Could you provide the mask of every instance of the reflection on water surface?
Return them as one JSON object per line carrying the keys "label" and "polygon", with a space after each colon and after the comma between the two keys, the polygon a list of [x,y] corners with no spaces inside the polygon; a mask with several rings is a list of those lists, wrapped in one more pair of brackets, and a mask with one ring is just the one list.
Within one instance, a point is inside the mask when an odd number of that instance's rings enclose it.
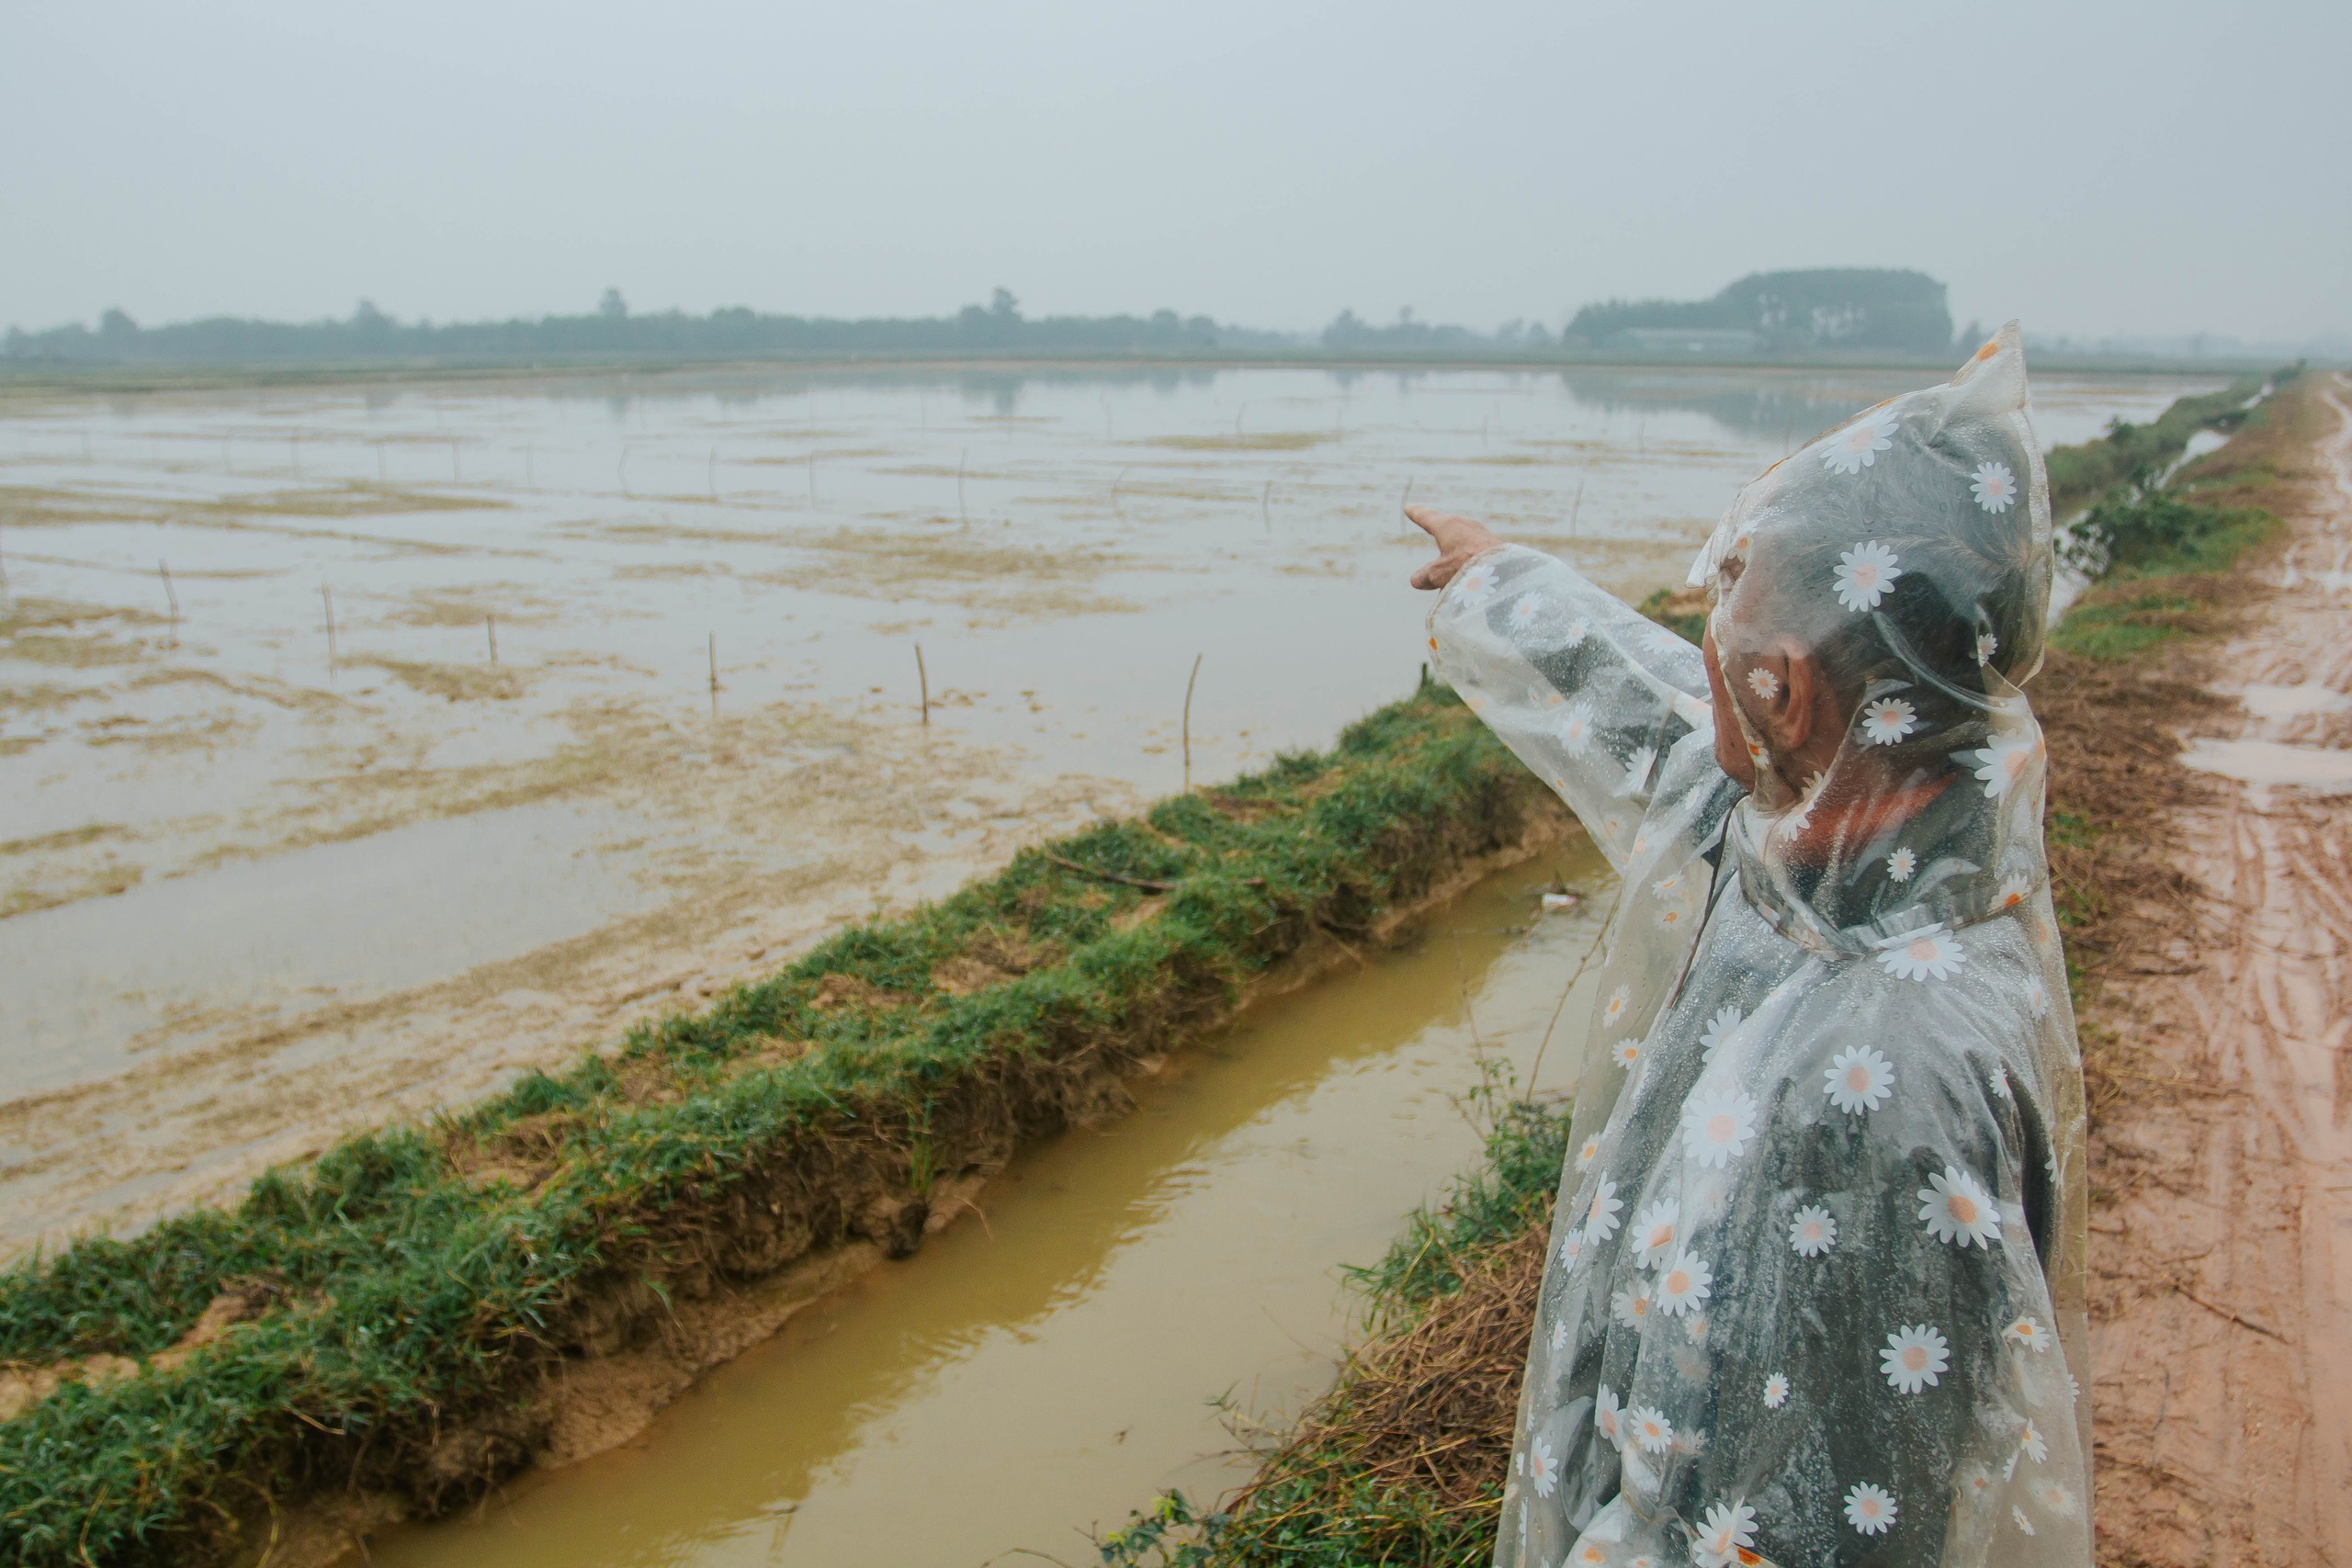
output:
{"label": "reflection on water surface", "polygon": [[[1917,380],[1917,373],[1652,370],[1357,372],[1261,369],[1033,372],[741,370],[62,400],[0,418],[0,525],[15,614],[0,626],[0,956],[13,981],[0,1014],[0,1249],[82,1219],[227,1192],[262,1163],[313,1150],[336,1131],[470,1096],[762,967],[842,919],[948,890],[1023,842],[1177,788],[1186,673],[1202,660],[1190,715],[1193,776],[1213,780],[1311,744],[1414,683],[1423,604],[1402,581],[1419,555],[1397,512],[1408,487],[1560,552],[1629,592],[1673,576],[1738,485],[1813,431]],[[2053,440],[2157,410],[2187,383],[2046,378],[2037,390]]]}

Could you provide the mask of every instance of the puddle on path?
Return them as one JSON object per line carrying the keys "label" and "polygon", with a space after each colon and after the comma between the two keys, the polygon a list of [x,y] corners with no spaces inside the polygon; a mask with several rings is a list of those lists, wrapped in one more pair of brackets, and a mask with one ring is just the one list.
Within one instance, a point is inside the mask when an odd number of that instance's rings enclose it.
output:
{"label": "puddle on path", "polygon": [[2311,716],[2324,716],[2352,711],[2352,698],[2333,690],[2321,682],[2310,682],[2293,685],[2254,684],[2245,688],[2240,695],[2245,706],[2256,718],[2274,722]]}
{"label": "puddle on path", "polygon": [[[634,1568],[804,1563],[852,1568],[1093,1558],[1087,1531],[1114,1526],[1170,1485],[1212,1497],[1243,1475],[1214,1397],[1263,1416],[1292,1410],[1327,1384],[1353,1307],[1336,1266],[1376,1259],[1408,1212],[1475,1161],[1478,1140],[1455,1100],[1477,1080],[1476,1038],[1523,1075],[1608,902],[1606,867],[1581,844],[1484,883],[1439,916],[1415,945],[1269,1004],[1141,1094],[1138,1111],[1097,1133],[1071,1133],[1022,1156],[978,1198],[986,1222],[967,1216],[904,1264],[888,1265],[802,1311],[779,1335],[704,1379],[629,1447],[524,1482],[461,1520],[383,1532],[368,1547],[376,1568]],[[1568,1082],[1590,998],[1570,998],[1540,1073],[1544,1087]],[[1534,890],[1557,874],[1600,896],[1509,934],[1533,918]]]}
{"label": "puddle on path", "polygon": [[2328,795],[2352,792],[2352,751],[2300,746],[2267,740],[2194,739],[2179,759],[2184,766],[2243,782],[2258,788],[2296,787]]}

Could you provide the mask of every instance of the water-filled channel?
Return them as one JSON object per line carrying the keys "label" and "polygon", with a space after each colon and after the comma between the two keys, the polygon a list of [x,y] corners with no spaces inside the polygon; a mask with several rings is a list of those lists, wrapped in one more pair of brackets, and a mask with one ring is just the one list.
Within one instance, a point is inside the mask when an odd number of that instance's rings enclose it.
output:
{"label": "water-filled channel", "polygon": [[[906,1262],[884,1265],[801,1311],[774,1337],[707,1376],[627,1446],[514,1484],[459,1519],[380,1533],[368,1547],[378,1568],[649,1568],[654,1564],[975,1565],[992,1561],[1091,1561],[1087,1537],[1171,1485],[1213,1496],[1244,1474],[1227,1416],[1279,1417],[1328,1383],[1354,1304],[1337,1266],[1376,1259],[1408,1212],[1475,1161],[1479,1139],[1465,1097],[1481,1082],[1481,1059],[1507,1064],[1523,1087],[1552,1015],[1561,1020],[1539,1070],[1539,1088],[1566,1083],[1590,1000],[1563,993],[1611,898],[1607,870],[1583,840],[1486,881],[1432,918],[1409,944],[1267,1003],[1141,1088],[1136,1111],[1098,1130],[1072,1132],[1024,1154],[977,1196],[978,1208]],[[1540,914],[1535,890],[1558,877],[1587,895],[1574,910]]]}
{"label": "water-filled channel", "polygon": [[[1818,429],[1928,378],[1925,371],[1665,368],[1363,373],[1280,368],[1054,371],[729,368],[15,400],[0,416],[0,523],[12,613],[0,623],[0,1257],[75,1227],[233,1195],[259,1167],[314,1152],[340,1132],[460,1102],[775,964],[840,921],[947,892],[1039,837],[1174,791],[1232,773],[1310,745],[1414,684],[1424,603],[1403,581],[1422,552],[1397,507],[1406,493],[1479,515],[1635,596],[1675,574],[1741,483]],[[2045,438],[2074,441],[2211,382],[2058,376],[2036,383]]]}

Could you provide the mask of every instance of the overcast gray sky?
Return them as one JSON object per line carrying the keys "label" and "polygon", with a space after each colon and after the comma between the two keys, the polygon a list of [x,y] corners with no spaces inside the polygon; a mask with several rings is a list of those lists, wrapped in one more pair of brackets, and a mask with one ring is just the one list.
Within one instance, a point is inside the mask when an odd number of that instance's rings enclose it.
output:
{"label": "overcast gray sky", "polygon": [[1487,325],[1516,315],[1553,321],[1602,296],[1702,296],[1750,269],[1826,265],[1912,265],[1950,282],[1956,318],[2023,316],[2030,331],[2082,335],[2208,331],[2267,339],[2352,332],[2351,6],[2339,0],[1856,3],[1282,4],[1282,0],[769,3],[220,0],[206,4],[0,1],[0,321],[37,329],[119,304],[147,323],[206,314],[345,315],[363,295],[396,315],[443,320],[582,310],[616,284],[639,310],[734,304],[808,314],[940,313],[1008,285],[1030,314],[1173,308],[1256,325],[1314,327],[1343,307]]}

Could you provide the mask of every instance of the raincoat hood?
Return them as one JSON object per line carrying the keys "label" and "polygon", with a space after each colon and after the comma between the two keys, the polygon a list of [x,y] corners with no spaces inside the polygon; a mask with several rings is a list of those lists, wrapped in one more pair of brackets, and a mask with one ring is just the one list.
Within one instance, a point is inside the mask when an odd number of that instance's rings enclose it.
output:
{"label": "raincoat hood", "polygon": [[[1869,953],[1928,924],[1956,930],[2013,903],[2040,879],[2039,733],[2019,686],[2038,669],[2053,560],[2047,480],[2028,404],[2022,350],[2011,322],[1948,383],[1888,400],[1819,439],[1747,486],[1692,565],[1689,581],[1710,591],[1716,657],[1760,784],[1731,825],[1747,897],[1790,938],[1821,953]],[[1828,767],[1810,773],[1771,753],[1762,716],[1782,691],[1777,667],[1792,656],[1810,660],[1847,724]]]}

